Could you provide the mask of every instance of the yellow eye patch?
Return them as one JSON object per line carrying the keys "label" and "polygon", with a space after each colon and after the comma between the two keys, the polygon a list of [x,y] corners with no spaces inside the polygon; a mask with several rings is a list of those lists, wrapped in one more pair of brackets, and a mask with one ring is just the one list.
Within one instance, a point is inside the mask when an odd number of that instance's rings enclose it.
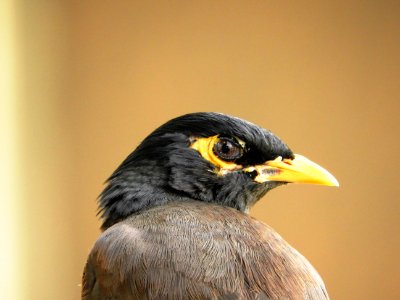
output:
{"label": "yellow eye patch", "polygon": [[[210,137],[204,138],[195,138],[190,147],[196,150],[200,153],[203,158],[211,163],[216,167],[216,171],[219,175],[223,175],[230,171],[241,169],[243,165],[239,165],[233,162],[224,161],[217,156],[214,152],[214,145],[220,141],[219,135]],[[240,141],[240,144],[243,146],[244,143]]]}
{"label": "yellow eye patch", "polygon": [[[326,170],[301,155],[295,155],[294,159],[283,158],[280,156],[257,165],[249,166],[245,167],[234,162],[237,157],[241,157],[242,152],[245,147],[245,143],[235,138],[235,141],[217,135],[212,137],[202,138],[192,138],[192,142],[190,148],[194,149],[199,152],[203,158],[215,166],[214,172],[221,176],[225,175],[233,171],[241,170],[246,173],[251,173],[255,172],[256,174],[251,176],[254,182],[261,183],[272,181],[279,182],[286,182],[309,183],[334,186],[340,185],[335,178]],[[239,153],[239,156],[230,156],[232,148],[234,154]],[[227,140],[232,142],[229,146],[225,143]]]}

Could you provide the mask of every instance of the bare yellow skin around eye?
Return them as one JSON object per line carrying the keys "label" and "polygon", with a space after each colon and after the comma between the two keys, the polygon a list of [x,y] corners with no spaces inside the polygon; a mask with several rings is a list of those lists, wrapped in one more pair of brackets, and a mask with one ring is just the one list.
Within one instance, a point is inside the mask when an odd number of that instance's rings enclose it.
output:
{"label": "bare yellow skin around eye", "polygon": [[219,136],[214,136],[206,138],[197,138],[191,143],[190,147],[198,151],[204,159],[210,162],[217,167],[215,171],[219,174],[223,175],[230,171],[236,170],[242,168],[242,166],[234,163],[235,162],[229,162],[222,160],[215,155],[213,150],[214,146],[219,140]]}

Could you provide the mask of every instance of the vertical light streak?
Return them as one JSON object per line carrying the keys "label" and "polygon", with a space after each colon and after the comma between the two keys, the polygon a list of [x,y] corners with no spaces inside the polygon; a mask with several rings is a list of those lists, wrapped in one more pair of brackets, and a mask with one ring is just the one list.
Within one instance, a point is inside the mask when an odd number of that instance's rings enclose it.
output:
{"label": "vertical light streak", "polygon": [[14,1],[10,0],[0,1],[0,114],[0,209],[1,213],[0,222],[0,243],[1,247],[0,264],[0,288],[3,299],[20,299],[18,284],[19,257],[17,228],[18,220],[18,201],[17,188],[16,184],[17,180],[17,121],[16,107],[17,103],[16,94],[16,71],[15,12]]}

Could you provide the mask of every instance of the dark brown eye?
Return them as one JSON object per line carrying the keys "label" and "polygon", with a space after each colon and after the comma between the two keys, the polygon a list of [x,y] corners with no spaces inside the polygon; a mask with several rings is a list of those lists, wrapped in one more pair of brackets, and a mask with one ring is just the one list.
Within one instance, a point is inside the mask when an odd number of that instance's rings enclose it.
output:
{"label": "dark brown eye", "polygon": [[243,150],[241,146],[235,141],[229,138],[223,138],[221,137],[215,144],[213,150],[214,154],[218,156],[220,158],[226,161],[233,161],[239,158],[243,155]]}

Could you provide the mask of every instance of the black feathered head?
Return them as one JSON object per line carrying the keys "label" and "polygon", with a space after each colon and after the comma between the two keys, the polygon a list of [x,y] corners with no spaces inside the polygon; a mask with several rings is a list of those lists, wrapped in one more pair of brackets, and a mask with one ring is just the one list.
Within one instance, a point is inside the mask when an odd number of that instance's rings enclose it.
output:
{"label": "black feathered head", "polygon": [[246,211],[269,190],[283,183],[292,182],[338,185],[336,179],[325,170],[302,156],[296,155],[276,136],[269,131],[241,119],[217,113],[192,113],[171,120],[154,131],[129,155],[108,180],[108,184],[100,197],[100,209],[104,222],[102,228],[105,229],[128,216],[153,206],[172,201],[184,201],[190,199],[221,204],[235,208],[242,211]]}

